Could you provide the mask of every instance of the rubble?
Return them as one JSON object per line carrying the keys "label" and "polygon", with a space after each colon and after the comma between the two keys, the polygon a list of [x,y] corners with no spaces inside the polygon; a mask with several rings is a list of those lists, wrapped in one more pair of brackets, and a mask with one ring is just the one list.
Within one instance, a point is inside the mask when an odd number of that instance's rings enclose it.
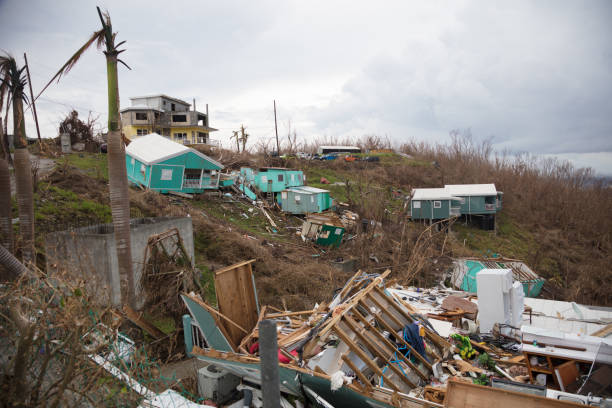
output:
{"label": "rubble", "polygon": [[[379,275],[357,272],[336,294],[329,304],[319,303],[312,310],[288,311],[256,304],[250,261],[229,267],[217,273],[216,282],[239,272],[242,278],[235,282],[232,293],[217,291],[220,307],[218,311],[193,295],[182,294],[190,313],[184,333],[198,332],[198,341],[187,340],[187,352],[198,359],[222,368],[250,383],[260,384],[258,323],[269,319],[276,323],[281,391],[294,396],[306,397],[323,406],[351,406],[462,407],[484,407],[494,399],[513,401],[531,406],[557,407],[574,405],[548,398],[545,386],[539,397],[522,389],[537,383],[536,372],[547,376],[547,386],[560,389],[552,367],[547,371],[537,368],[542,355],[547,355],[558,376],[577,376],[586,384],[589,364],[608,367],[612,341],[594,336],[552,336],[548,331],[529,326],[530,310],[525,310],[521,317],[522,326],[511,328],[503,321],[497,322],[490,333],[478,333],[479,309],[478,298],[472,294],[441,287],[426,289],[404,287],[387,282],[389,270]],[[604,395],[610,395],[610,379],[598,372],[597,378]],[[477,401],[470,405],[461,399],[464,393],[473,394]],[[563,363],[573,361],[575,371],[565,374]],[[498,388],[514,387],[502,397]],[[586,351],[577,350],[579,339]],[[538,356],[533,366],[528,357]],[[233,301],[224,300],[220,296],[229,296]],[[600,404],[610,403],[612,400],[601,400]],[[230,310],[221,304],[232,304]]]}

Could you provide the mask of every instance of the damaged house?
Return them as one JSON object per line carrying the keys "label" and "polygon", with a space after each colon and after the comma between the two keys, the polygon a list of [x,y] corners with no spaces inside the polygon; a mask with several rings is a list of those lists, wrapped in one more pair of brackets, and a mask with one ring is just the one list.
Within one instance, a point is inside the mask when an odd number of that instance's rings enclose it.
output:
{"label": "damaged house", "polygon": [[196,150],[170,140],[157,134],[148,134],[134,139],[126,148],[126,159],[127,173],[129,181],[142,187],[164,193],[174,192],[187,193],[200,193],[208,189],[218,189],[219,183],[220,171],[224,166],[220,163]]}

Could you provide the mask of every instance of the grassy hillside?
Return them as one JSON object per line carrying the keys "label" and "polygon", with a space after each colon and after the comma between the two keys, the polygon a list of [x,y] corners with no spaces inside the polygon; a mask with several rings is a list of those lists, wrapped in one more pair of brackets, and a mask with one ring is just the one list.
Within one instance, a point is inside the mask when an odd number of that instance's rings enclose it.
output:
{"label": "grassy hillside", "polygon": [[[612,275],[608,262],[610,247],[610,219],[601,214],[612,214],[610,189],[590,183],[589,176],[556,164],[543,173],[533,164],[526,167],[513,163],[504,165],[484,159],[482,152],[470,145],[449,147],[403,146],[414,160],[390,153],[380,154],[380,162],[307,161],[292,159],[273,163],[260,156],[236,156],[224,151],[224,159],[236,165],[280,165],[303,169],[309,185],[331,190],[336,201],[346,203],[363,217],[380,222],[380,226],[361,234],[359,229],[348,233],[356,236],[334,250],[313,247],[296,236],[294,228],[301,223],[297,217],[270,212],[279,228],[275,233],[260,210],[236,198],[207,194],[188,200],[132,189],[132,216],[175,215],[190,215],[194,223],[196,261],[203,274],[209,300],[213,300],[212,271],[235,262],[256,257],[255,269],[258,291],[262,302],[296,309],[311,307],[314,302],[331,297],[332,291],[349,275],[331,268],[329,261],[340,258],[358,257],[361,269],[374,273],[391,267],[394,277],[404,283],[424,286],[435,284],[449,267],[451,256],[492,256],[496,254],[524,260],[537,272],[548,279],[548,295],[584,303],[612,304],[611,295],[605,290]],[[88,223],[109,221],[106,156],[82,153],[59,161],[57,170],[40,184],[37,206],[38,233],[43,234],[66,218]],[[504,193],[504,208],[498,219],[498,228],[495,233],[480,230],[463,222],[454,222],[449,233],[429,231],[423,224],[406,221],[405,198],[415,187],[437,187],[450,183],[487,183],[494,182]],[[578,196],[585,201],[585,211],[575,211],[581,206]]]}

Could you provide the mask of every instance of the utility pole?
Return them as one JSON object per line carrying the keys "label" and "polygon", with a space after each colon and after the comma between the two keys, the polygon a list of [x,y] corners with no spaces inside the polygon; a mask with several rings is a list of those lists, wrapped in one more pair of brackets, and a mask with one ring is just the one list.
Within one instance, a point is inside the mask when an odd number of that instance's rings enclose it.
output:
{"label": "utility pole", "polygon": [[29,65],[27,59],[26,53],[24,51],[24,57],[26,68],[26,72],[27,74],[29,87],[33,113],[34,118],[36,126],[37,134],[41,151],[42,149],[42,144],[40,132],[39,125],[37,117],[37,113],[35,105],[35,100],[33,94],[31,80],[30,76]]}
{"label": "utility pole", "polygon": [[280,156],[280,149],[278,135],[277,123],[276,106],[275,99],[274,101],[274,111],[275,127],[276,139],[277,151],[277,155]]}

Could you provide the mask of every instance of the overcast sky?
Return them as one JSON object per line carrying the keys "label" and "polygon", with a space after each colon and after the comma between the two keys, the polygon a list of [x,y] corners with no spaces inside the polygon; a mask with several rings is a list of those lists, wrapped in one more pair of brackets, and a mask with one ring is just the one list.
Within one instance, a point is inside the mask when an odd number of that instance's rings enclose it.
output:
{"label": "overcast sky", "polygon": [[[0,0],[0,47],[22,60],[24,50],[28,53],[35,94],[100,24],[94,5],[109,10],[119,41],[128,41],[122,57],[133,69],[119,68],[121,107],[129,106],[129,97],[162,93],[195,102],[199,111],[209,104],[211,126],[220,129],[211,136],[229,147],[229,135],[243,123],[254,138],[268,140],[274,136],[273,98],[277,100],[280,136],[286,135],[289,120],[301,139],[359,137],[369,133],[388,137],[397,144],[407,140],[449,141],[449,130],[470,128],[475,139],[493,138],[495,148],[571,159],[577,166],[591,166],[603,174],[612,175],[612,1],[409,1],[385,2],[334,1],[99,1],[48,1]],[[48,89],[37,104],[43,136],[56,136],[58,122],[73,107],[85,118],[90,110],[106,124],[106,68],[103,54],[95,49],[90,50],[69,75]],[[28,136],[35,136],[34,123],[28,123]]]}

